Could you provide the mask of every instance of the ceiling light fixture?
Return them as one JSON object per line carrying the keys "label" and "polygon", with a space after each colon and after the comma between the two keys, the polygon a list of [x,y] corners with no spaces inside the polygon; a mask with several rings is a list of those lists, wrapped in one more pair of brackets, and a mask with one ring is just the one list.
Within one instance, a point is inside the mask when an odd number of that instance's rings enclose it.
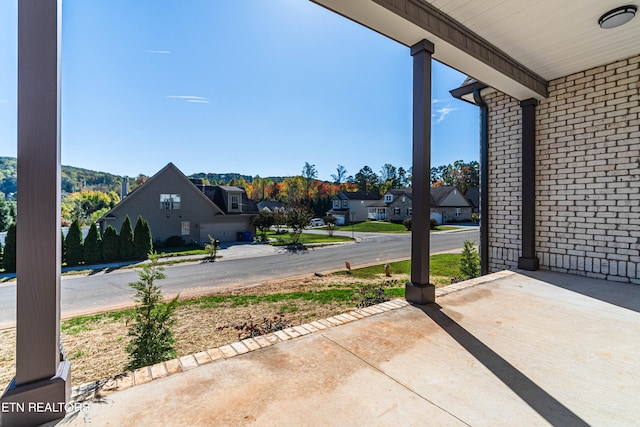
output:
{"label": "ceiling light fixture", "polygon": [[630,21],[634,17],[637,10],[637,7],[633,5],[627,5],[625,6],[619,7],[611,10],[601,16],[598,21],[599,26],[604,29],[609,29],[617,27],[622,25]]}

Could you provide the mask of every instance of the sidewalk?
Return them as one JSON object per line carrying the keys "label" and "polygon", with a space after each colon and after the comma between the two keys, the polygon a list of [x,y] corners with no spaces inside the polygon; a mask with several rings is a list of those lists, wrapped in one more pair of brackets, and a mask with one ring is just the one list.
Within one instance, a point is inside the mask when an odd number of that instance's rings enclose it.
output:
{"label": "sidewalk", "polygon": [[195,426],[222,425],[297,426],[493,425],[544,425],[583,426],[636,425],[640,415],[637,398],[640,394],[640,366],[637,362],[640,343],[640,287],[548,272],[522,273],[502,272],[439,289],[437,304],[413,307],[399,300],[256,339],[193,355],[138,372],[127,381],[142,383],[92,400],[84,412],[71,414],[59,426],[126,426],[149,425]]}

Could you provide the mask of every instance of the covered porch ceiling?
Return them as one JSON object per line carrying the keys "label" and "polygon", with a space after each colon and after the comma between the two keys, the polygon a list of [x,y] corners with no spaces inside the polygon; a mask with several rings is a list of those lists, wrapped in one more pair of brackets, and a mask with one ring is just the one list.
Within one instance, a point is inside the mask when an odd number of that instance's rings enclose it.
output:
{"label": "covered porch ceiling", "polygon": [[311,0],[316,3],[374,30],[409,47],[425,38],[435,44],[433,58],[520,100],[547,97],[547,81],[635,55],[640,53],[640,16],[617,28],[601,29],[598,24],[599,17],[610,10],[625,5],[634,5],[640,9],[640,0],[568,0],[560,2],[556,0],[482,0]]}

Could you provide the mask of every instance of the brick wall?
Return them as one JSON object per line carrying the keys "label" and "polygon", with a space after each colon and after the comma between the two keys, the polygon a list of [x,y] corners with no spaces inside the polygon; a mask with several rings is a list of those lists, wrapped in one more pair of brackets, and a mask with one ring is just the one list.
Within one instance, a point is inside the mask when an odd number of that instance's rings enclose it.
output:
{"label": "brick wall", "polygon": [[488,164],[489,174],[489,265],[490,271],[517,268],[517,261],[521,251],[521,108],[516,100],[502,93],[495,92],[484,97],[489,107],[489,160]]}
{"label": "brick wall", "polygon": [[[536,110],[536,252],[542,268],[557,271],[640,284],[640,55],[632,58],[550,81],[549,97],[541,101]],[[490,188],[490,269],[515,268],[520,251],[520,107],[517,101],[503,94],[494,93],[486,96],[490,109],[490,144],[489,148]]]}

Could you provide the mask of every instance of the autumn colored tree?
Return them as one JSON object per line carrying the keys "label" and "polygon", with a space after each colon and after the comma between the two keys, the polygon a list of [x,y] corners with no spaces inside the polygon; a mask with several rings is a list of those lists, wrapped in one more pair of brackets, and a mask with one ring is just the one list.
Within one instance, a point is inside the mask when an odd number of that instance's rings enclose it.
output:
{"label": "autumn colored tree", "polygon": [[470,188],[479,186],[479,165],[477,161],[466,163],[460,159],[451,164],[444,166],[444,165],[432,168],[430,172],[430,181],[433,186],[445,185],[454,186],[464,193]]}
{"label": "autumn colored tree", "polygon": [[334,181],[335,184],[340,185],[344,182],[346,181],[347,176],[347,172],[346,168],[342,165],[338,164],[337,168],[336,169],[336,174],[332,174],[331,176]]}
{"label": "autumn colored tree", "polygon": [[302,175],[305,181],[305,195],[308,201],[312,198],[311,192],[313,184],[318,175],[315,165],[313,165],[306,162],[302,170]]}

